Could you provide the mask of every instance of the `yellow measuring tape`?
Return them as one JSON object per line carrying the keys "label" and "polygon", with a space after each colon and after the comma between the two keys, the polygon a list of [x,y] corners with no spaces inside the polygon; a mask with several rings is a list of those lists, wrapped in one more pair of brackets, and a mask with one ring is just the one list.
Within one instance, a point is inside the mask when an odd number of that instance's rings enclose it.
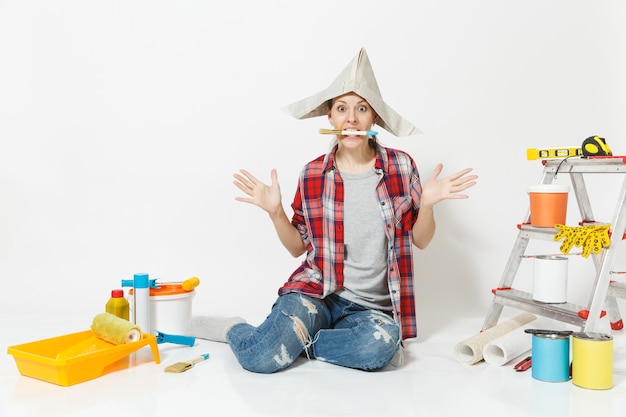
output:
{"label": "yellow measuring tape", "polygon": [[551,148],[547,149],[527,148],[527,160],[534,160],[542,158],[564,158],[576,156],[583,156],[582,148],[570,147],[566,147],[562,148]]}

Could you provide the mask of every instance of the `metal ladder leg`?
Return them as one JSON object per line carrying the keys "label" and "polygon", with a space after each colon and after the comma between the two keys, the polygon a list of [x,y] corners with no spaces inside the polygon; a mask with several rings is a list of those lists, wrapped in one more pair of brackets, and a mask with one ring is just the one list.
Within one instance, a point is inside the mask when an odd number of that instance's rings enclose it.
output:
{"label": "metal ladder leg", "polygon": [[[517,237],[512,251],[506,265],[497,289],[493,289],[495,290],[512,288],[511,287],[529,242],[529,237],[519,233]],[[503,305],[492,301],[489,308],[487,315],[483,324],[482,330],[485,330],[496,325],[503,309]]]}
{"label": "metal ladder leg", "polygon": [[597,329],[603,305],[605,305],[610,308],[609,313],[612,327],[623,327],[616,300],[613,296],[607,296],[610,279],[610,274],[616,259],[617,255],[616,251],[623,238],[626,227],[626,178],[623,184],[619,202],[612,223],[612,233],[609,247],[603,250],[600,269],[597,272],[592,294],[589,303],[589,316],[584,327],[584,331],[594,331]]}

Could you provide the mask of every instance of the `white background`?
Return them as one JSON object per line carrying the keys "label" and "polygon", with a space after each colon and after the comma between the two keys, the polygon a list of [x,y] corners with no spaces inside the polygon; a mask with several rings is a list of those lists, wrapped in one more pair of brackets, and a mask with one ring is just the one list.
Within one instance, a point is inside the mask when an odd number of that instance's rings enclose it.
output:
{"label": "white background", "polygon": [[[102,311],[111,291],[138,271],[169,282],[197,275],[201,280],[192,306],[196,314],[239,314],[254,322],[264,318],[275,298],[277,290],[299,263],[282,248],[265,213],[256,207],[236,202],[232,174],[243,167],[268,182],[270,169],[277,168],[288,215],[299,170],[308,161],[327,151],[331,139],[316,132],[329,124],[325,118],[297,121],[281,111],[282,107],[325,88],[363,46],[367,50],[385,101],[424,132],[421,136],[396,138],[381,130],[381,143],[408,151],[416,161],[425,181],[438,161],[443,163],[445,175],[469,166],[481,177],[468,200],[442,202],[435,211],[439,229],[430,247],[416,254],[416,292],[420,326],[441,326],[458,315],[485,313],[528,206],[527,187],[540,180],[541,162],[526,160],[526,148],[577,146],[594,133],[605,137],[615,154],[626,155],[626,28],[626,3],[618,1],[527,0],[315,1],[258,1],[0,0],[0,313],[21,314],[54,312],[84,315],[87,326],[93,315]],[[610,222],[620,184],[616,177],[588,181],[597,220]],[[592,261],[570,256],[569,299],[586,304],[593,277]],[[516,285],[529,290],[532,279],[532,262],[524,260]],[[580,218],[571,204],[567,224],[576,225]],[[558,243],[549,247],[538,250],[558,253]]]}

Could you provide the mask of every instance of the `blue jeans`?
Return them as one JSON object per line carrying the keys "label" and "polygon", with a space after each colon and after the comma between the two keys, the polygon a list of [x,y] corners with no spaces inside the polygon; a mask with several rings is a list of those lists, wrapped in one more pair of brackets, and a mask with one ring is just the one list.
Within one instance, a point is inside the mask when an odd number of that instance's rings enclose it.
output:
{"label": "blue jeans", "polygon": [[399,327],[391,316],[381,311],[365,308],[333,294],[323,299],[318,299],[297,293],[289,293],[279,297],[273,306],[270,314],[258,328],[244,322],[233,326],[227,335],[227,341],[241,366],[249,371],[261,373],[272,373],[286,368],[294,362],[303,351],[310,357],[337,365],[370,371],[381,368],[390,362],[400,345],[400,332]]}

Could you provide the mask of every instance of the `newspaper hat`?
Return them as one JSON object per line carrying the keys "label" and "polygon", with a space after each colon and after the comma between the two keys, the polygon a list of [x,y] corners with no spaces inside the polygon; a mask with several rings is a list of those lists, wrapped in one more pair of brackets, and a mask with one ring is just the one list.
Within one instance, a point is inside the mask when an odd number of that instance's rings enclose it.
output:
{"label": "newspaper hat", "polygon": [[353,92],[366,100],[378,115],[378,125],[396,136],[404,136],[415,135],[423,133],[415,127],[396,112],[383,101],[369,60],[366,52],[363,47],[359,53],[338,76],[328,88],[314,95],[287,106],[283,110],[297,119],[303,119],[327,115],[328,101],[347,93]]}

